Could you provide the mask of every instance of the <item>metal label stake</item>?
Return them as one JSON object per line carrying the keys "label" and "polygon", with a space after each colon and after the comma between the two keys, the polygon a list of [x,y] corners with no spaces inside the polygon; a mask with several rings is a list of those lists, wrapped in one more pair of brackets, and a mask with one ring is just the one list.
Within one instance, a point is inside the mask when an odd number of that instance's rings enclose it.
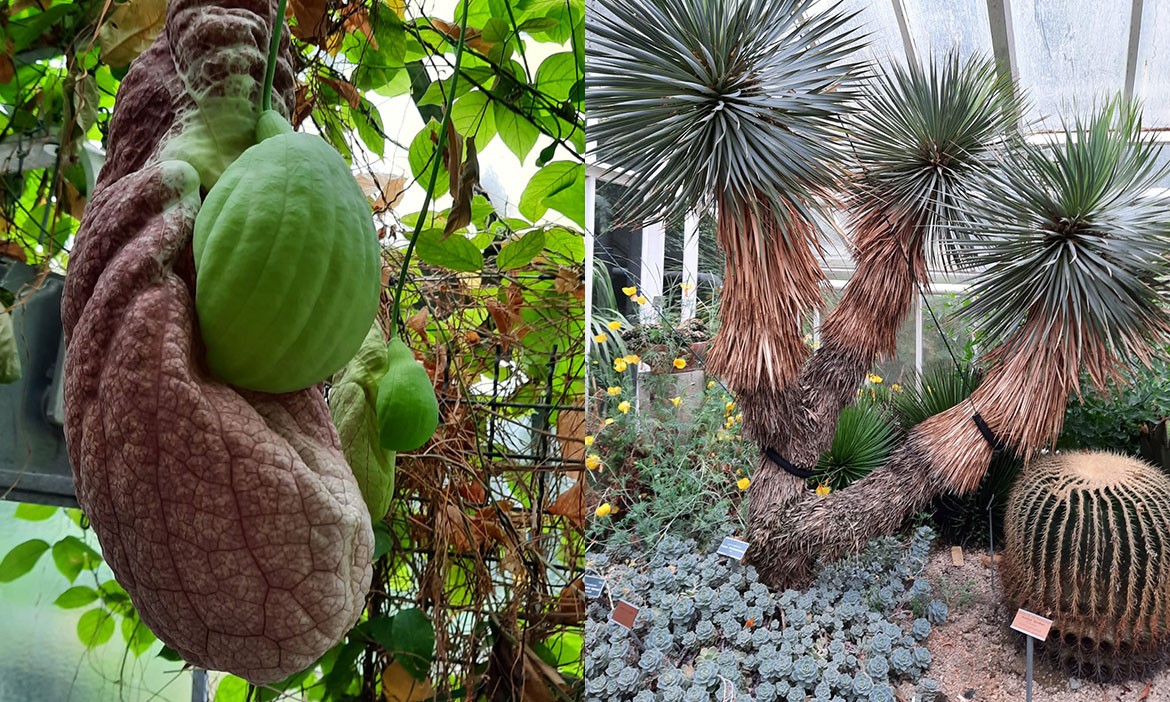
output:
{"label": "metal label stake", "polygon": [[1034,640],[1045,641],[1048,635],[1053,621],[1019,608],[1010,628],[1026,635],[1026,702],[1031,702],[1032,698],[1033,666],[1033,658]]}

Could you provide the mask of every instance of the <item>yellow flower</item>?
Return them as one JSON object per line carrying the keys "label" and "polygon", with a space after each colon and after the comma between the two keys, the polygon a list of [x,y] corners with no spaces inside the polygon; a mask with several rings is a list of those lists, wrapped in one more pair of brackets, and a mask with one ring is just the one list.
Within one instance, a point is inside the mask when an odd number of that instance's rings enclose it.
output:
{"label": "yellow flower", "polygon": [[608,341],[608,337],[605,333],[600,333],[593,337],[594,341],[599,344],[605,343]]}
{"label": "yellow flower", "polygon": [[597,507],[595,511],[595,517],[602,518],[612,513],[613,510],[611,505],[608,503],[603,503]]}
{"label": "yellow flower", "polygon": [[614,370],[617,372],[623,372],[627,370],[628,364],[623,358],[619,358],[614,360]]}
{"label": "yellow flower", "polygon": [[816,495],[819,497],[823,497],[831,493],[831,489],[828,485],[824,484],[820,484],[816,489]]}
{"label": "yellow flower", "polygon": [[745,477],[739,479],[736,483],[737,487],[742,491],[744,491],[748,489],[751,483],[750,479]]}
{"label": "yellow flower", "polygon": [[628,413],[631,407],[630,402],[628,401],[622,401],[618,406],[618,410],[624,414]]}
{"label": "yellow flower", "polygon": [[684,369],[687,364],[686,360],[681,358],[675,358],[673,361],[673,366],[677,369]]}
{"label": "yellow flower", "polygon": [[615,321],[610,321],[607,325],[608,328],[613,331],[621,330],[622,325],[620,321],[614,320]]}
{"label": "yellow flower", "polygon": [[670,401],[675,408],[679,407],[681,403],[681,397],[676,396],[676,397],[671,398]]}
{"label": "yellow flower", "polygon": [[628,296],[633,297],[637,295],[637,286],[630,286],[628,287],[622,287],[622,293]]}
{"label": "yellow flower", "polygon": [[647,304],[648,300],[645,296],[638,296],[634,299],[639,305],[643,305]]}
{"label": "yellow flower", "polygon": [[901,392],[903,387],[899,384],[895,383],[891,385],[891,390],[894,392]]}
{"label": "yellow flower", "polygon": [[611,396],[616,396],[621,394],[622,390],[621,386],[611,386],[607,388],[607,394]]}
{"label": "yellow flower", "polygon": [[733,402],[727,402],[725,405],[725,409],[726,413],[732,413],[737,405]]}
{"label": "yellow flower", "polygon": [[882,377],[872,373],[867,373],[867,381],[872,384],[879,384],[883,382],[883,378]]}
{"label": "yellow flower", "polygon": [[706,386],[708,390],[713,389],[715,385],[715,381],[714,380],[710,380],[709,382],[708,380],[707,386]]}
{"label": "yellow flower", "polygon": [[724,427],[727,429],[731,429],[733,426],[735,422],[733,417],[728,417],[725,423]]}
{"label": "yellow flower", "polygon": [[743,419],[743,417],[742,413],[737,413],[735,416],[735,421],[741,423],[742,423]]}
{"label": "yellow flower", "polygon": [[608,426],[609,425],[613,424],[616,420],[612,418],[607,418],[604,420],[604,424]]}
{"label": "yellow flower", "polygon": [[692,291],[695,287],[694,283],[690,282],[684,282],[680,284],[680,288],[684,293],[688,293]]}
{"label": "yellow flower", "polygon": [[599,455],[595,454],[589,454],[585,460],[585,464],[588,470],[594,470],[600,467],[603,463]]}
{"label": "yellow flower", "polygon": [[591,435],[584,436],[584,445],[587,447],[592,447],[595,441],[595,437]]}
{"label": "yellow flower", "polygon": [[640,364],[641,360],[639,356],[635,354],[631,354],[626,356],[622,359],[627,363],[633,365]]}

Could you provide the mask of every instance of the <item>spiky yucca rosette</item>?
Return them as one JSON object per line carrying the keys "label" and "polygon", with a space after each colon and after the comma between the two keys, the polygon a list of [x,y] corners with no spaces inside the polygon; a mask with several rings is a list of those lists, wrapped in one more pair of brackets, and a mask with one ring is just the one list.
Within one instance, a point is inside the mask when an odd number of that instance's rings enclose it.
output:
{"label": "spiky yucca rosette", "polygon": [[[854,176],[847,199],[852,231],[851,244],[857,267],[841,299],[821,328],[821,347],[801,369],[798,381],[773,405],[742,401],[746,427],[768,427],[757,432],[779,453],[798,466],[812,466],[831,441],[841,409],[855,401],[857,388],[878,357],[895,353],[897,332],[913,305],[919,287],[927,282],[927,261],[949,261],[944,233],[967,221],[961,204],[979,190],[994,162],[994,153],[1010,135],[1023,107],[1010,82],[999,76],[991,59],[977,58],[963,61],[954,55],[928,66],[898,67],[868,82],[866,106],[850,123]],[[770,524],[793,501],[806,494],[801,481],[764,461],[756,473],[749,508],[749,525]]]}
{"label": "spiky yucca rosette", "polygon": [[970,204],[981,240],[961,247],[963,264],[978,272],[972,287],[973,302],[963,312],[990,342],[988,375],[970,399],[919,424],[885,467],[845,490],[814,503],[798,504],[782,515],[765,515],[757,557],[776,583],[801,578],[815,559],[831,558],[897,526],[943,490],[962,492],[976,488],[995,452],[971,417],[978,410],[995,436],[1028,459],[1059,435],[1066,404],[1083,369],[1098,386],[1110,378],[1119,379],[1126,365],[1147,361],[1157,344],[1165,342],[1170,323],[1164,306],[1167,268],[1164,253],[1170,245],[1170,207],[1147,193],[1163,173],[1154,167],[1159,149],[1151,137],[1143,136],[1136,106],[1114,99],[1087,119],[1076,119],[1053,145],[1019,144],[996,172],[984,197]]}
{"label": "spiky yucca rosette", "polygon": [[842,172],[838,117],[847,112],[854,98],[855,51],[860,41],[847,27],[848,17],[836,9],[816,10],[811,0],[601,0],[590,23],[590,60],[586,78],[587,96],[600,163],[635,177],[627,195],[616,204],[619,217],[627,222],[654,221],[718,205],[718,240],[727,253],[727,273],[721,306],[722,328],[711,351],[710,368],[736,391],[774,391],[790,383],[807,353],[801,341],[799,322],[820,301],[822,276],[816,257],[817,198],[832,187]]}

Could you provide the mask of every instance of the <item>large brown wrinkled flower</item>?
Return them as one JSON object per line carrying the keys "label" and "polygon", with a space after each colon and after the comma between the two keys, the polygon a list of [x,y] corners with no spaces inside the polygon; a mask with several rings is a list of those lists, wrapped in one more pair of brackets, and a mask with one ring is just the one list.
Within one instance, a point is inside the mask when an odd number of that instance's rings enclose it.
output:
{"label": "large brown wrinkled flower", "polygon": [[[232,91],[258,100],[274,2],[246,0],[216,4],[179,0],[171,3],[166,30],[133,67],[122,84],[111,129],[109,158],[78,234],[65,287],[62,312],[66,335],[66,434],[79,503],[90,518],[108,562],[149,628],[193,664],[234,673],[256,683],[276,681],[309,666],[344,635],[360,616],[371,578],[372,528],[359,489],[344,459],[320,387],[277,396],[243,392],[213,379],[204,368],[193,303],[194,279],[190,242],[200,199],[200,172],[178,158],[201,104]],[[288,58],[280,62],[273,105],[287,114],[293,91]]]}

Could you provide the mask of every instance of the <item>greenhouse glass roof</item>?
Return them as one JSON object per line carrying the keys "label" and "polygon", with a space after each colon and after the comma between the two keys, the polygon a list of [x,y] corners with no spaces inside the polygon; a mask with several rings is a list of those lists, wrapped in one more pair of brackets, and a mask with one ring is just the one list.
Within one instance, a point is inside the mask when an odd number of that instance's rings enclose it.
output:
{"label": "greenhouse glass roof", "polygon": [[1144,123],[1148,129],[1170,128],[1170,43],[1158,38],[1170,36],[1170,4],[1149,0],[846,0],[841,5],[858,12],[857,22],[871,34],[870,57],[879,64],[892,59],[903,63],[908,55],[920,60],[942,55],[954,47],[964,56],[974,53],[991,54],[1008,67],[1032,99],[1027,121],[1037,130],[1060,129],[1060,115],[1067,115],[1105,96],[1121,93],[1140,99],[1144,105]]}

